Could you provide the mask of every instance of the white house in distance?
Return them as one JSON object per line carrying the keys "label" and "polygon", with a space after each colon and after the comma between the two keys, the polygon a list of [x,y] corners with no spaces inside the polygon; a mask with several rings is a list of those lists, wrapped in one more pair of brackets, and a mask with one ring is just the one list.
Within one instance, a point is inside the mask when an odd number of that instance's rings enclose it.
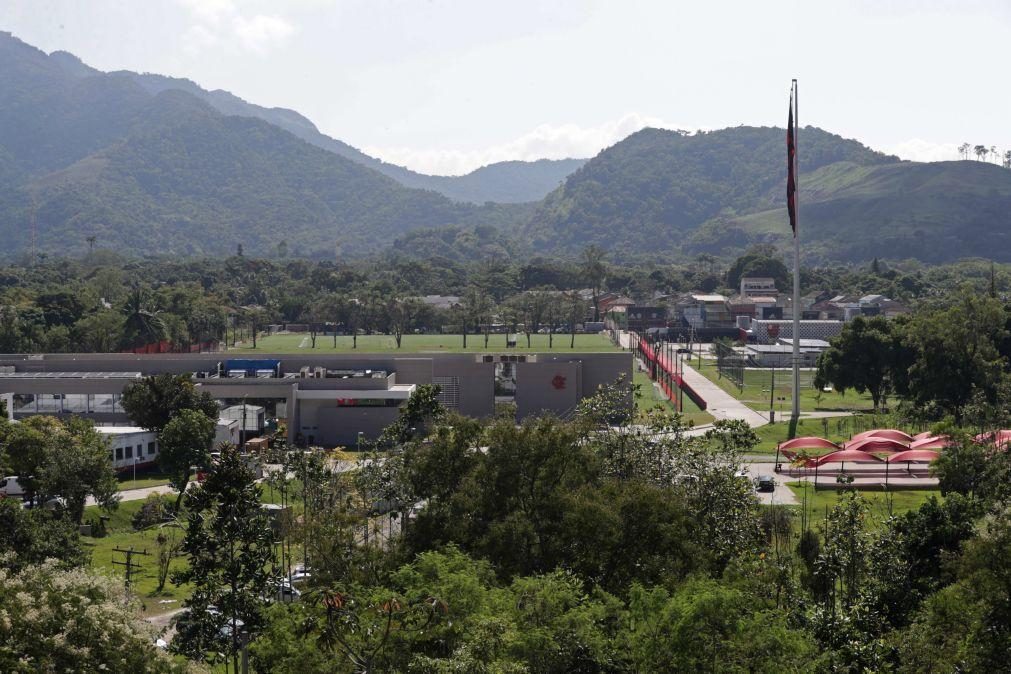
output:
{"label": "white house in distance", "polygon": [[96,426],[95,430],[107,440],[109,447],[109,453],[114,469],[118,471],[130,470],[135,466],[141,468],[153,465],[157,460],[159,450],[157,434],[140,427],[132,426]]}

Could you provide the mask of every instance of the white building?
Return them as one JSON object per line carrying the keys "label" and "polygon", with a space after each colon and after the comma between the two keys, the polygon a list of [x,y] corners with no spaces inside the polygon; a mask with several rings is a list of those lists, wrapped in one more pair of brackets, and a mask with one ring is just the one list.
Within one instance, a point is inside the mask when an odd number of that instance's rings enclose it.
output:
{"label": "white building", "polygon": [[135,465],[139,468],[155,464],[159,451],[157,434],[140,427],[132,426],[96,426],[95,430],[105,438],[109,446],[110,459],[114,468],[118,471],[131,469]]}

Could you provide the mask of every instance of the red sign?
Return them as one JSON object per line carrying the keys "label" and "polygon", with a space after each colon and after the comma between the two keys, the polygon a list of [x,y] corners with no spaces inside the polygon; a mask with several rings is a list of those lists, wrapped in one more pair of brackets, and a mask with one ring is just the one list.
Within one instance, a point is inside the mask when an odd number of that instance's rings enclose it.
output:
{"label": "red sign", "polygon": [[552,386],[557,390],[561,390],[566,388],[566,378],[558,373],[551,381]]}

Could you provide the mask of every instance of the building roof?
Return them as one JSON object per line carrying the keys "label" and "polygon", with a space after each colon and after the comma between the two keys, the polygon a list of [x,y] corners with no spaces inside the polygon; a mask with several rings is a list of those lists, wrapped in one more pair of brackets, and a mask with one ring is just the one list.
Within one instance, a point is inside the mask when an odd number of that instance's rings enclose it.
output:
{"label": "building roof", "polygon": [[152,433],[154,432],[141,427],[133,426],[96,426],[95,430],[104,435],[123,435],[145,433]]}
{"label": "building roof", "polygon": [[726,302],[727,298],[722,295],[716,294],[692,294],[691,299],[698,302],[708,303],[709,302]]}
{"label": "building roof", "polygon": [[[830,343],[825,340],[809,338],[801,338],[799,342],[800,348],[815,348],[826,349],[830,347]],[[783,338],[779,338],[778,341],[781,344],[788,345],[792,347],[793,339],[788,337]]]}

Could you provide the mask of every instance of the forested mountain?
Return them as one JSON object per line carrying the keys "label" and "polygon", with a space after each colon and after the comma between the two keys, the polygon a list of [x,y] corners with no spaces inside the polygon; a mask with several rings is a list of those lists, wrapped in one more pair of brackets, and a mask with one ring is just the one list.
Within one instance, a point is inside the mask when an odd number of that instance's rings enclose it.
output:
{"label": "forested mountain", "polygon": [[[925,163],[904,162],[870,166],[841,162],[804,174],[802,185],[801,220],[805,255],[809,261],[865,261],[876,257],[913,258],[928,262],[945,262],[967,257],[981,257],[1004,261],[1011,260],[1011,170],[975,160]],[[726,254],[758,242],[783,243],[787,217],[784,206],[742,216],[717,217],[693,232],[686,241],[686,250]]]}
{"label": "forested mountain", "polygon": [[[207,91],[191,80],[148,73],[119,71],[108,74],[121,86],[132,80],[148,93],[156,94],[169,90],[184,91],[202,100],[224,115],[254,117],[278,126],[307,142],[378,171],[409,187],[437,191],[457,201],[480,203],[488,202],[515,203],[538,201],[584,163],[586,159],[544,160],[533,162],[510,161],[492,164],[462,176],[432,176],[418,173],[397,165],[387,163],[366,154],[346,143],[321,133],[310,120],[293,110],[282,108],[268,108],[250,103],[225,90]],[[88,66],[75,56],[66,52],[54,52],[43,67],[74,79],[91,78],[106,74]],[[0,52],[21,51],[21,58],[45,56],[4,33],[0,33]],[[117,105],[116,91],[109,91],[103,99],[110,105]]]}
{"label": "forested mountain", "polygon": [[[684,236],[715,216],[748,213],[762,206],[769,209],[782,195],[785,183],[785,130],[773,128],[739,127],[706,133],[688,134],[670,130],[645,129],[632,135],[592,159],[545,199],[525,231],[535,247],[546,245],[565,251],[576,251],[591,243],[622,252],[679,249]],[[856,143],[812,127],[803,132],[804,171],[846,160],[861,165],[875,165],[895,160]]]}
{"label": "forested mountain", "polygon": [[36,220],[38,250],[65,252],[84,249],[89,236],[122,251],[140,253],[217,254],[235,251],[240,244],[251,254],[273,253],[282,244],[291,254],[332,256],[336,246],[346,255],[378,249],[397,236],[414,228],[514,224],[530,213],[523,205],[476,205],[456,203],[437,192],[405,188],[387,176],[304,141],[277,126],[253,117],[225,115],[195,95],[174,88],[154,94],[129,73],[97,74],[67,54],[49,56],[6,35],[0,43],[0,169],[0,239],[5,253],[28,248],[31,235],[30,222]]}
{"label": "forested mountain", "polygon": [[[785,206],[785,130],[776,128],[739,127],[691,135],[651,128],[638,132],[592,159],[543,201],[524,231],[532,247],[572,254],[593,243],[623,256],[650,251],[692,254],[703,252],[726,256],[736,255],[757,242],[789,247],[791,241]],[[1009,261],[1011,252],[1011,171],[996,165],[973,161],[921,163],[902,161],[816,128],[807,127],[800,132],[801,182],[801,218],[805,258],[809,261],[862,261],[877,257],[912,257],[927,261],[948,261],[975,255]]]}

